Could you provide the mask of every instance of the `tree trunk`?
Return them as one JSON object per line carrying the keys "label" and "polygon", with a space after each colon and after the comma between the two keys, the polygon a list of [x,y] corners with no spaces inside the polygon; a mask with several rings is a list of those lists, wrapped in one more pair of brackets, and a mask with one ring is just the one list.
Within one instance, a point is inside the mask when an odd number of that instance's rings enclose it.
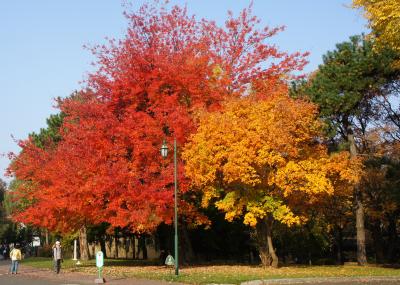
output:
{"label": "tree trunk", "polygon": [[136,237],[133,235],[131,235],[131,241],[132,255],[132,259],[136,259],[136,243],[135,245]]}
{"label": "tree trunk", "polygon": [[96,244],[95,242],[91,242],[93,243],[89,244],[89,259],[94,258],[95,258],[96,254]]}
{"label": "tree trunk", "polygon": [[89,249],[87,239],[87,231],[86,226],[82,226],[80,230],[79,231],[79,236],[80,254],[80,259],[83,260],[89,260]]}
{"label": "tree trunk", "polygon": [[181,230],[182,234],[182,239],[183,243],[182,250],[179,251],[183,253],[183,258],[180,260],[182,260],[186,263],[191,263],[189,262],[193,261],[194,255],[192,245],[189,236],[187,228],[187,224],[184,222],[182,222]]}
{"label": "tree trunk", "polygon": [[278,266],[278,257],[273,246],[272,239],[272,230],[273,220],[272,216],[268,216],[267,221],[267,239],[269,252],[272,258],[272,262],[271,266],[277,268]]}
{"label": "tree trunk", "polygon": [[99,240],[100,244],[101,250],[103,253],[104,258],[107,258],[107,254],[106,245],[105,236],[100,236]]}
{"label": "tree trunk", "polygon": [[137,242],[136,259],[140,259],[141,247],[141,236],[138,236],[137,238]]}
{"label": "tree trunk", "polygon": [[256,233],[257,243],[259,251],[259,255],[263,266],[265,267],[269,266],[278,267],[278,258],[273,247],[272,238],[272,225],[273,221],[271,216],[270,217],[258,220],[256,227]]}
{"label": "tree trunk", "polygon": [[[362,200],[362,193],[359,185],[356,185],[354,189],[355,209],[356,221],[357,243],[357,261],[359,265],[363,265],[367,264],[366,251],[366,246],[364,214],[364,210]],[[353,131],[351,127],[347,127],[347,139],[349,144],[351,157],[357,157],[357,151],[355,143]]]}
{"label": "tree trunk", "polygon": [[256,243],[258,248],[259,254],[260,259],[263,266],[266,267],[271,265],[271,257],[269,253],[268,246],[268,244],[265,237],[266,237],[266,225],[264,221],[265,220],[259,220],[256,225]]}
{"label": "tree trunk", "polygon": [[50,230],[46,229],[46,234],[45,232],[46,236],[46,245],[49,245],[49,231]]}
{"label": "tree trunk", "polygon": [[362,202],[361,193],[361,192],[358,186],[357,186],[355,190],[356,191],[355,195],[356,211],[356,219],[357,241],[357,261],[359,265],[365,265],[367,264],[366,253],[366,240],[365,236],[364,215],[364,210]]}
{"label": "tree trunk", "polygon": [[335,226],[335,236],[336,254],[336,262],[338,265],[342,265],[343,263],[343,230],[341,226],[337,226],[336,228]]}
{"label": "tree trunk", "polygon": [[398,247],[397,245],[398,241],[396,223],[397,217],[392,215],[388,217],[389,222],[388,229],[388,236],[389,234],[388,240],[387,257],[390,262],[396,262],[397,260],[396,256]]}
{"label": "tree trunk", "polygon": [[115,233],[111,240],[111,256],[116,259],[117,257],[118,259],[118,235],[116,231]]}
{"label": "tree trunk", "polygon": [[124,258],[126,259],[128,258],[129,246],[129,241],[125,235],[122,238],[123,247],[124,253]]}
{"label": "tree trunk", "polygon": [[145,235],[141,235],[139,239],[139,245],[140,249],[142,252],[142,258],[143,260],[147,260],[148,258],[146,242],[146,238]]}
{"label": "tree trunk", "polygon": [[372,233],[373,240],[374,244],[375,254],[375,258],[377,263],[383,263],[384,259],[384,251],[383,246],[382,231],[380,225],[380,221],[376,221],[373,226]]}
{"label": "tree trunk", "polygon": [[109,258],[113,258],[112,245],[112,240],[113,240],[112,236],[108,235],[106,235],[105,238],[106,254],[108,257]]}

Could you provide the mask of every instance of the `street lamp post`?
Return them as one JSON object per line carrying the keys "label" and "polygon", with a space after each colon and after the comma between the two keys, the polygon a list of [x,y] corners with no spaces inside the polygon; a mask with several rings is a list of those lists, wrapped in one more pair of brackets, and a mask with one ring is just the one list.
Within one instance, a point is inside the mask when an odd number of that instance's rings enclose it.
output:
{"label": "street lamp post", "polygon": [[[177,184],[177,149],[176,138],[174,138],[174,228],[175,232],[174,239],[174,244],[175,266],[175,275],[179,275],[179,271],[178,252],[178,225],[177,204],[177,193],[178,189]],[[161,149],[161,154],[163,158],[166,158],[168,154],[168,147],[165,141],[164,141],[162,146]]]}

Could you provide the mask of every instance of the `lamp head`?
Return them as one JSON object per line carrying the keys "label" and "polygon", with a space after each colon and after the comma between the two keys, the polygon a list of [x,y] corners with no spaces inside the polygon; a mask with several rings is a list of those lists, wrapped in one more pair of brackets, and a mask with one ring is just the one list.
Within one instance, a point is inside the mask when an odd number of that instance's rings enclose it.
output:
{"label": "lamp head", "polygon": [[161,152],[162,157],[165,158],[167,157],[168,153],[168,147],[165,140],[164,140],[160,150]]}

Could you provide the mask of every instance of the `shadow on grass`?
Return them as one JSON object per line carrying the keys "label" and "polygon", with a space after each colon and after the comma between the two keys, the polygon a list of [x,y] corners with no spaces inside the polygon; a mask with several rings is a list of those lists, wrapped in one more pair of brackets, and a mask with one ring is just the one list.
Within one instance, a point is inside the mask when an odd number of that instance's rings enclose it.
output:
{"label": "shadow on grass", "polygon": [[381,266],[385,268],[400,269],[400,264],[384,264],[382,265],[378,265],[376,266]]}
{"label": "shadow on grass", "polygon": [[[116,259],[105,259],[104,263],[107,266],[117,266],[115,267],[122,266],[138,266],[142,267],[151,266],[160,266],[164,267],[165,266],[164,262],[158,259],[148,260],[138,260]],[[220,266],[248,266],[257,268],[262,266],[259,264],[253,264],[236,262],[232,261],[220,260],[215,260],[217,261],[202,262],[180,263],[179,266],[183,268],[194,267],[199,267]]]}
{"label": "shadow on grass", "polygon": [[[158,260],[138,260],[116,259],[104,259],[104,265],[107,266],[125,267],[126,266],[158,266],[163,264]],[[22,261],[22,264],[35,267],[42,268],[47,268],[51,269],[53,266],[53,262],[52,258],[40,257],[29,257]],[[96,265],[95,258],[87,261],[80,261],[80,265],[76,265],[77,261],[72,260],[67,258],[62,264],[62,268],[86,267],[92,267]]]}

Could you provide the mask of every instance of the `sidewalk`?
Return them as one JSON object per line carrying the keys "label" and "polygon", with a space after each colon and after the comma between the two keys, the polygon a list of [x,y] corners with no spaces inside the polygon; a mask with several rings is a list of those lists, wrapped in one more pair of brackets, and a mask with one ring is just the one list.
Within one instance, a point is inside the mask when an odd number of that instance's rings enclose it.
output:
{"label": "sidewalk", "polygon": [[[28,266],[25,266],[23,263],[19,265],[18,274],[21,276],[26,276],[33,279],[38,280],[46,280],[60,282],[60,284],[75,284],[73,285],[93,284],[97,276],[95,275],[90,275],[78,272],[64,272],[61,270],[60,274],[56,274],[52,271],[47,269],[40,269]],[[170,285],[172,284],[177,285],[180,283],[174,283],[165,281],[153,280],[148,280],[129,278],[123,278],[109,277],[105,276],[106,284],[119,285]],[[0,275],[8,274],[10,265],[10,261],[0,261]]]}

